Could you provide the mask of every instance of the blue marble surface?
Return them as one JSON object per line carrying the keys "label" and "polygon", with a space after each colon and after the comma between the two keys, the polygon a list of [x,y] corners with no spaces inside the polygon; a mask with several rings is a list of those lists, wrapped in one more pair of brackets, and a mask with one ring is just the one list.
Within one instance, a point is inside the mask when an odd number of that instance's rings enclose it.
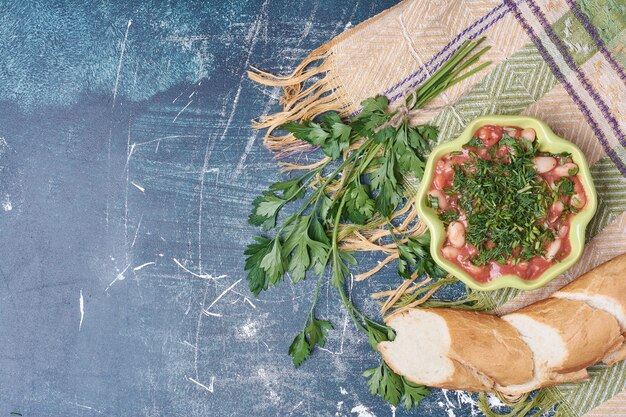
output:
{"label": "blue marble surface", "polygon": [[[26,416],[408,416],[370,395],[361,371],[376,364],[377,357],[346,315],[332,290],[325,284],[317,315],[335,323],[326,351],[319,350],[299,369],[292,368],[286,348],[306,316],[314,284],[311,280],[295,286],[287,283],[254,299],[246,288],[242,252],[255,230],[245,223],[253,197],[281,177],[270,153],[262,145],[262,134],[251,129],[250,119],[277,109],[278,90],[252,84],[244,74],[250,64],[274,72],[287,72],[313,48],[394,4],[395,0],[224,1],[120,1],[100,2],[31,0],[3,3],[0,15],[0,375],[0,417],[16,412]],[[460,393],[435,391],[412,416],[458,416],[479,415],[472,398]],[[376,318],[376,307],[366,296],[374,290],[390,288],[399,279],[391,267],[370,281],[354,285],[354,296],[365,312]]]}

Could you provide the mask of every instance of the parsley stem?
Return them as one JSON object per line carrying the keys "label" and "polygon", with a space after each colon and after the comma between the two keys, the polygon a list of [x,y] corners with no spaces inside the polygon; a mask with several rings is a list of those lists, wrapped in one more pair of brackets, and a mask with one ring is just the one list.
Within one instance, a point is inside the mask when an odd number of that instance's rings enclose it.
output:
{"label": "parsley stem", "polygon": [[355,311],[360,314],[356,308],[352,304],[348,298],[342,286],[338,286],[338,291],[341,297],[342,301],[354,323],[363,331],[366,333],[368,332],[365,326],[361,322],[355,315]]}
{"label": "parsley stem", "polygon": [[[316,207],[320,199],[324,193],[325,189],[330,183],[344,168],[361,154],[365,150],[370,146],[373,141],[372,139],[367,139],[359,148],[354,151],[328,176],[327,176],[325,181],[311,197],[305,205],[305,207],[298,212],[298,216],[306,207],[306,206],[310,205],[310,201],[313,201],[313,197],[315,197],[315,200],[313,204],[313,210]],[[347,175],[349,177],[355,165],[352,165],[349,170]],[[343,183],[345,184],[349,183],[349,178]],[[343,188],[343,187],[337,191],[337,195]]]}
{"label": "parsley stem", "polygon": [[372,161],[376,156],[383,145],[384,144],[380,143],[375,146],[375,147],[368,151],[367,155],[364,158],[364,162],[361,163],[358,171],[358,175],[362,175]]}
{"label": "parsley stem", "polygon": [[[314,316],[313,313],[318,299],[322,281],[323,275],[322,273],[319,278],[317,282],[317,284],[314,298],[309,312],[310,320],[313,320]],[[306,327],[306,322],[305,325]]]}
{"label": "parsley stem", "polygon": [[[342,199],[338,208],[334,221],[332,239],[331,237],[332,266],[333,274],[342,274],[340,262],[342,262],[340,258],[338,246],[338,227],[341,216],[346,200]],[[353,321],[362,330],[367,333],[367,329],[365,327],[355,316],[354,312],[357,311],[347,297],[343,288],[343,282],[337,279],[333,279],[333,283],[337,288],[342,299],[342,301]]]}
{"label": "parsley stem", "polygon": [[[349,155],[328,177],[327,175],[325,182],[311,195],[294,215],[286,218],[278,232],[279,235],[286,227],[288,225],[301,215],[306,209],[312,205],[314,209],[323,194],[326,187],[341,171],[347,164],[351,163],[354,158],[358,156],[363,147],[363,146]],[[328,163],[328,162],[316,169],[310,173],[320,172]]]}
{"label": "parsley stem", "polygon": [[[385,217],[385,220],[389,227],[388,228],[389,232],[390,230],[390,235],[396,244],[399,245],[400,243],[398,239],[397,239],[395,235],[397,230],[396,226],[390,221],[389,217]],[[404,239],[404,234],[400,233]]]}

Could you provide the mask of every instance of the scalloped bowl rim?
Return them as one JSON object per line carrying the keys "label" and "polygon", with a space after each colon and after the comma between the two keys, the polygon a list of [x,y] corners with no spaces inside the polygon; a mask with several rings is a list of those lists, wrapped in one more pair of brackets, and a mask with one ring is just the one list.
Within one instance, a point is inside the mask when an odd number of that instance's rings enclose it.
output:
{"label": "scalloped bowl rim", "polygon": [[[590,171],[585,156],[575,144],[557,136],[548,126],[545,122],[530,116],[514,116],[494,115],[480,117],[469,123],[458,138],[440,145],[433,149],[426,164],[423,178],[416,197],[417,201],[416,208],[421,219],[426,223],[431,234],[430,252],[434,260],[444,269],[475,290],[486,291],[509,287],[525,290],[531,290],[541,287],[568,269],[578,261],[584,250],[586,228],[595,213],[597,205],[597,197]],[[511,274],[501,276],[485,283],[481,283],[455,264],[444,258],[440,253],[440,248],[443,244],[446,235],[445,230],[435,211],[426,204],[427,193],[433,178],[436,162],[444,155],[453,151],[457,151],[471,139],[473,133],[481,126],[490,124],[505,126],[515,126],[523,128],[533,128],[536,132],[536,138],[539,142],[542,150],[554,153],[566,151],[571,153],[573,161],[579,166],[579,177],[587,196],[587,204],[579,213],[572,218],[570,232],[571,251],[568,256],[548,269],[536,279],[530,281]]]}

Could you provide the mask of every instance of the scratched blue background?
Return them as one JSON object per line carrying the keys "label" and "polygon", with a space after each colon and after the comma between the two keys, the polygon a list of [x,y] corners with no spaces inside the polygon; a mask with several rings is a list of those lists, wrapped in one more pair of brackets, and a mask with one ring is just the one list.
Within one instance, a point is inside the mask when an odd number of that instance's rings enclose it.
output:
{"label": "scratched blue background", "polygon": [[[286,353],[288,344],[304,321],[314,283],[309,281],[296,286],[287,283],[255,299],[247,292],[242,253],[254,230],[245,223],[252,199],[280,176],[271,155],[262,147],[262,134],[251,130],[250,119],[277,109],[278,90],[253,85],[244,74],[250,64],[275,72],[287,72],[314,47],[396,3],[392,0],[240,1],[126,1],[100,2],[32,0],[20,2],[2,1],[0,20],[0,300],[0,417],[16,411],[25,416],[404,416],[368,393],[361,371],[378,363],[376,357],[325,284],[317,315],[331,320],[336,327],[324,352],[319,350],[300,369],[294,370]],[[416,416],[459,416],[478,414],[469,396],[438,391],[425,401]],[[376,306],[365,298],[372,290],[390,287],[398,278],[390,268],[371,281],[354,287],[355,298],[367,313],[376,317]]]}

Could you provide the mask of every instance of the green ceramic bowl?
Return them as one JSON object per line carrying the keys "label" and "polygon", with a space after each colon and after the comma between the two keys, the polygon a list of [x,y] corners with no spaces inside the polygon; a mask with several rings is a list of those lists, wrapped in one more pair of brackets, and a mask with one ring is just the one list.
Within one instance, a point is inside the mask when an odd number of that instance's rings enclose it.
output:
{"label": "green ceramic bowl", "polygon": [[[555,135],[546,123],[532,117],[524,116],[485,116],[476,119],[470,123],[458,138],[435,148],[430,155],[426,165],[423,179],[417,195],[417,209],[421,219],[426,223],[431,233],[431,245],[430,249],[433,259],[444,269],[475,290],[493,290],[506,287],[511,287],[523,290],[531,290],[541,287],[573,265],[583,253],[585,238],[585,228],[595,213],[597,204],[597,198],[591,175],[584,155],[576,145]],[[480,127],[489,124],[508,126],[517,126],[523,128],[534,128],[541,150],[553,153],[568,152],[572,154],[573,162],[578,165],[580,179],[587,195],[587,205],[572,219],[570,231],[571,252],[567,257],[547,270],[540,276],[533,280],[525,280],[515,275],[505,275],[494,279],[486,283],[480,283],[459,267],[442,256],[440,250],[445,240],[446,232],[443,224],[439,219],[434,209],[426,205],[428,190],[433,179],[436,163],[441,157],[453,151],[457,151],[471,139],[473,133]]]}

